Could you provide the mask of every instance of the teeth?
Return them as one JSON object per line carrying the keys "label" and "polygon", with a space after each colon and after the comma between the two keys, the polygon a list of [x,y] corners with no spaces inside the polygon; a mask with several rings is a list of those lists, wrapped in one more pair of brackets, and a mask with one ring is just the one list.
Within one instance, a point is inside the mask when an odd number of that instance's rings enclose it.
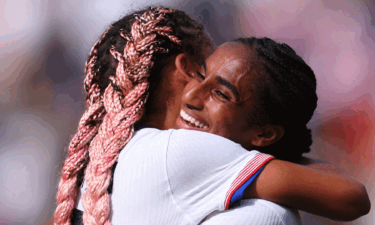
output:
{"label": "teeth", "polygon": [[183,110],[181,110],[180,113],[180,115],[184,120],[189,122],[199,128],[202,128],[207,129],[208,127],[202,124],[197,120],[194,118],[190,116]]}

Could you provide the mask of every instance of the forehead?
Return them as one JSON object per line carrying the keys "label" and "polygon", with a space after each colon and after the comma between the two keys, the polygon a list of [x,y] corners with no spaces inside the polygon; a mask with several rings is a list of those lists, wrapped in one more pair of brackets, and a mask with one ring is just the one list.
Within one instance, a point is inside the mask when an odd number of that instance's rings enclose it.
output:
{"label": "forehead", "polygon": [[248,99],[250,92],[254,82],[253,82],[256,77],[256,72],[258,67],[259,67],[253,50],[247,46],[241,43],[234,42],[230,42],[222,45],[206,60],[207,68],[207,73],[215,76],[219,76],[229,82],[237,88],[242,100]]}
{"label": "forehead", "polygon": [[241,43],[237,42],[227,42],[218,47],[216,51],[214,53],[220,54],[224,54],[228,56],[228,57],[245,58],[249,56],[250,52],[251,49],[245,45]]}
{"label": "forehead", "polygon": [[[207,60],[209,62],[215,64],[219,64],[233,67],[233,69],[244,69],[240,67],[246,67],[248,57],[250,56],[250,49],[244,45],[240,43],[233,42],[229,42],[222,45],[217,48],[214,52]],[[225,69],[223,68],[217,68],[220,69]]]}

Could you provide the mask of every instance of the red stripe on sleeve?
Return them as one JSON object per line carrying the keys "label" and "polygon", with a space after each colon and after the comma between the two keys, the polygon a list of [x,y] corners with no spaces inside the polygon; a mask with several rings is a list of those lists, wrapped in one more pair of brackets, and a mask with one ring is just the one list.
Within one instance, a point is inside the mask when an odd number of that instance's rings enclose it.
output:
{"label": "red stripe on sleeve", "polygon": [[254,158],[250,160],[247,164],[239,173],[236,178],[232,183],[228,191],[227,192],[225,200],[225,209],[229,208],[230,201],[233,195],[236,191],[240,187],[249,179],[263,166],[269,161],[274,158],[273,156],[261,153],[257,153]]}

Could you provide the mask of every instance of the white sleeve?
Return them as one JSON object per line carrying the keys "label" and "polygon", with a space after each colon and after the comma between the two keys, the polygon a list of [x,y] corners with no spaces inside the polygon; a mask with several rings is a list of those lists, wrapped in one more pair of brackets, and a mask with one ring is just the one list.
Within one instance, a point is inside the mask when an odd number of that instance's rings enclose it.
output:
{"label": "white sleeve", "polygon": [[218,211],[213,213],[206,218],[200,225],[251,225],[255,224],[270,225],[302,225],[298,210],[293,209],[283,206],[279,205],[275,203],[260,199],[250,199],[246,200],[242,200],[239,206],[229,210],[220,212]]}
{"label": "white sleeve", "polygon": [[237,203],[242,199],[244,191],[251,183],[259,173],[266,163],[274,157],[255,151],[248,151],[237,144],[225,138],[204,132],[185,130],[175,130],[171,134],[166,154],[166,166],[171,190],[176,204],[194,221],[205,218],[209,214],[217,210],[222,211]]}

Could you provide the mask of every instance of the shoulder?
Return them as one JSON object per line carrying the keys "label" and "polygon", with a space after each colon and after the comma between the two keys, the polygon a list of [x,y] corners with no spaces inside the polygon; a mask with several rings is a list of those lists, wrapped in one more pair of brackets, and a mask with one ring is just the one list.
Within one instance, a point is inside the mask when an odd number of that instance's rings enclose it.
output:
{"label": "shoulder", "polygon": [[171,136],[172,137],[177,139],[192,140],[191,138],[194,138],[194,141],[200,141],[198,140],[209,141],[215,141],[219,142],[223,144],[236,145],[240,145],[226,138],[222,137],[221,136],[205,132],[192,130],[178,129],[169,129],[172,131]]}
{"label": "shoulder", "polygon": [[140,146],[150,145],[154,145],[163,143],[167,143],[170,135],[171,135],[172,130],[161,130],[154,128],[144,128],[134,132],[134,134],[128,143],[128,144],[124,147],[129,149],[135,146],[142,145]]}
{"label": "shoulder", "polygon": [[217,135],[204,132],[179,129],[181,130],[172,130],[167,148],[167,162],[171,164],[171,162],[196,168],[192,170],[199,169],[198,164],[205,168],[232,168],[233,170],[240,167],[242,168],[260,152],[254,150],[250,151],[246,150],[240,145],[230,140]]}
{"label": "shoulder", "polygon": [[155,138],[157,139],[161,137],[162,136],[170,136],[172,130],[161,130],[154,128],[144,128],[136,131],[135,132],[131,140],[135,140],[147,137],[148,138]]}
{"label": "shoulder", "polygon": [[230,155],[234,156],[237,155],[249,154],[249,151],[245,149],[240,145],[226,138],[213,134],[205,132],[190,130],[178,129],[180,130],[172,130],[170,137],[168,149],[170,150],[179,149],[179,151],[188,151],[192,153],[199,153],[203,158],[205,154],[217,154]]}
{"label": "shoulder", "polygon": [[123,162],[129,159],[130,155],[134,159],[142,158],[146,155],[150,155],[158,153],[162,153],[167,148],[168,144],[169,137],[172,131],[165,131],[154,128],[144,128],[139,130],[135,131],[129,142],[125,145],[124,149],[120,152],[118,160],[119,162]]}

